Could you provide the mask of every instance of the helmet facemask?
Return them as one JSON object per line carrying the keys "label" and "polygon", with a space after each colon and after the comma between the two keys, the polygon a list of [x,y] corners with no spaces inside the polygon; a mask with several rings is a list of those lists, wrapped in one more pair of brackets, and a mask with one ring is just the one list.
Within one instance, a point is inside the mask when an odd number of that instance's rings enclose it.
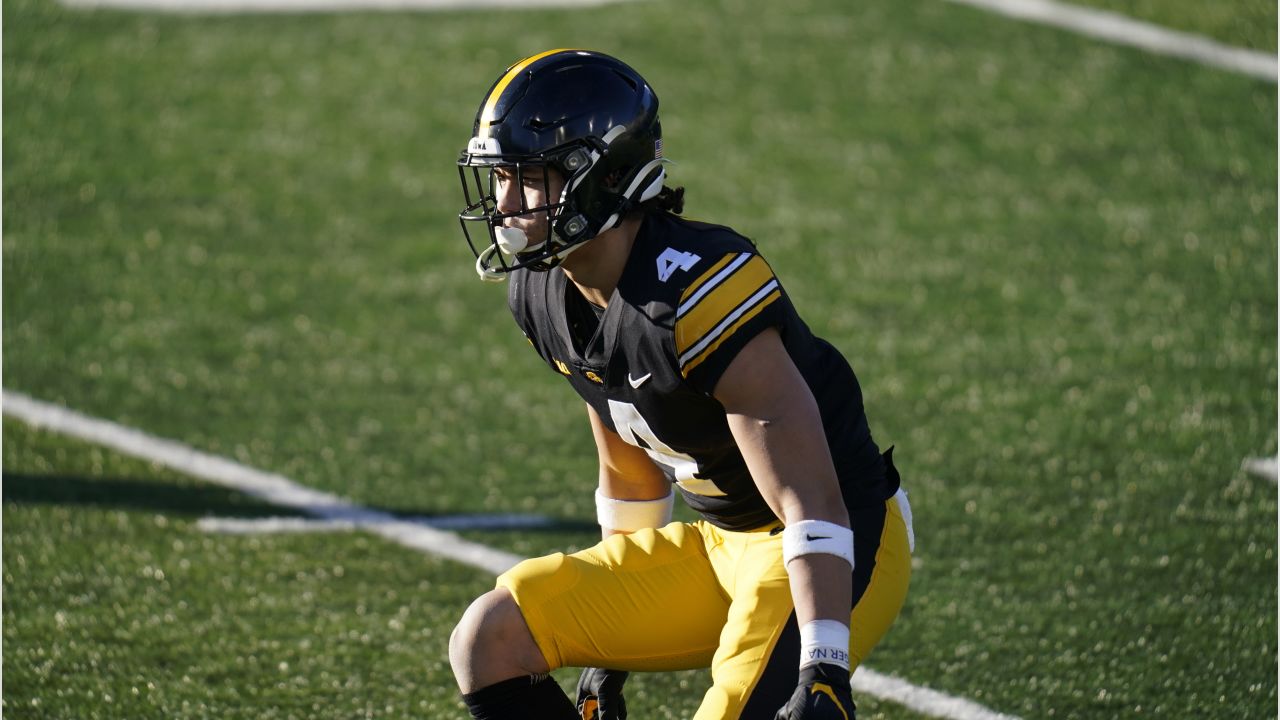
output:
{"label": "helmet facemask", "polygon": [[[466,206],[458,216],[466,238],[477,259],[476,270],[484,280],[501,281],[506,273],[519,268],[544,271],[555,267],[573,250],[602,230],[579,211],[574,202],[575,192],[603,154],[588,139],[537,154],[521,155],[482,151],[497,145],[494,140],[475,139],[460,158],[458,164]],[[508,182],[517,183],[520,207],[503,213],[499,208],[497,186],[499,173],[507,174]],[[538,237],[528,237],[519,229],[505,226],[503,220],[529,216],[546,220]],[[530,207],[525,188],[541,185],[543,204]],[[559,194],[552,198],[553,172],[564,181]]]}

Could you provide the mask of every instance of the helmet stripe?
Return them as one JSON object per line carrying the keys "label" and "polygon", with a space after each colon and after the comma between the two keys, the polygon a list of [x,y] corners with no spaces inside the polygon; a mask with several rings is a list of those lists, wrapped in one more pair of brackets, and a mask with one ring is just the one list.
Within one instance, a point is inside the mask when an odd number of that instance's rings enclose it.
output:
{"label": "helmet stripe", "polygon": [[560,48],[539,53],[524,59],[511,66],[503,76],[497,81],[485,102],[481,113],[478,137],[486,137],[491,123],[494,119],[494,113],[498,100],[511,82],[529,66],[540,59],[562,52],[571,52],[573,49]]}

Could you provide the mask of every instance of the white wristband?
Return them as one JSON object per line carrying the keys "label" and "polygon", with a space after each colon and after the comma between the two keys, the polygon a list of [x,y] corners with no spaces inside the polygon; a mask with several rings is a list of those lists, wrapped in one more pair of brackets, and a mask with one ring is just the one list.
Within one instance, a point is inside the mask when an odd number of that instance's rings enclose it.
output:
{"label": "white wristband", "polygon": [[602,528],[625,533],[647,528],[661,527],[670,522],[674,501],[674,492],[669,492],[666,497],[653,500],[621,500],[607,497],[597,488],[595,495],[598,521]]}
{"label": "white wristband", "polygon": [[812,620],[800,628],[801,644],[800,668],[819,663],[837,664],[847,670],[850,668],[849,648],[850,631],[848,626],[836,620]]}
{"label": "white wristband", "polygon": [[783,533],[783,554],[784,566],[799,556],[814,554],[830,554],[846,559],[852,569],[854,565],[854,543],[852,531],[848,528],[830,522],[817,520],[804,520],[787,526]]}

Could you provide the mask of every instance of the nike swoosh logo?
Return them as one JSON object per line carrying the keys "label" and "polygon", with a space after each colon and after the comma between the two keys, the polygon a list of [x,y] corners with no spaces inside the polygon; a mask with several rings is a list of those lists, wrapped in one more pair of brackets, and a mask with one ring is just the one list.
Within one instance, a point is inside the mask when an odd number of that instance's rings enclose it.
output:
{"label": "nike swoosh logo", "polygon": [[831,539],[831,536],[815,536],[806,534],[807,541],[814,541],[826,539]]}
{"label": "nike swoosh logo", "polygon": [[632,388],[637,389],[651,378],[652,373],[645,374],[644,376],[637,378],[633,378],[629,372],[628,375],[628,381]]}
{"label": "nike swoosh logo", "polygon": [[821,694],[827,696],[835,705],[845,719],[848,720],[849,716],[847,712],[843,707],[839,699],[829,685],[822,683],[814,683],[811,689],[811,695]]}

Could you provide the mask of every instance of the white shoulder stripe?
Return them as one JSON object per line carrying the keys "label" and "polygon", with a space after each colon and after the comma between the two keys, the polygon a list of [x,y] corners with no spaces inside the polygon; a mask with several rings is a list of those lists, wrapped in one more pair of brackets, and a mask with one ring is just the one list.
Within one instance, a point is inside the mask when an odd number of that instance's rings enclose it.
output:
{"label": "white shoulder stripe", "polygon": [[709,345],[713,342],[730,326],[772,292],[779,287],[777,279],[773,278],[749,298],[730,313],[718,324],[692,347],[680,356],[679,363],[683,366],[698,355]]}
{"label": "white shoulder stripe", "polygon": [[677,318],[683,317],[687,312],[697,305],[700,300],[747,262],[754,256],[749,253],[742,253],[708,281],[692,295],[680,303],[677,312]]}

